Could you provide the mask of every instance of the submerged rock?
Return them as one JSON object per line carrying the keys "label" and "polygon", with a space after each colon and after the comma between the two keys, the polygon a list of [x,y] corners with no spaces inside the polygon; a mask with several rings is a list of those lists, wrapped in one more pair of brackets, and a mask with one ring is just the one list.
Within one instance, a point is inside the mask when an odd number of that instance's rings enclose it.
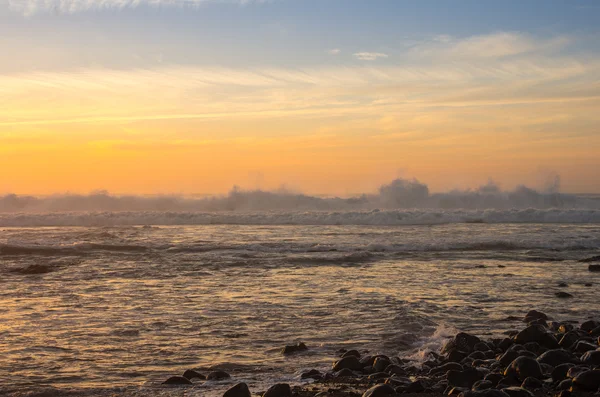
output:
{"label": "submerged rock", "polygon": [[188,379],[182,376],[173,376],[169,378],[164,382],[161,384],[168,385],[192,385],[192,382]]}
{"label": "submerged rock", "polygon": [[559,298],[572,298],[573,296],[572,294],[562,291],[560,291],[555,293],[555,296]]}
{"label": "submerged rock", "polygon": [[300,342],[294,345],[289,345],[285,346],[282,350],[282,354],[287,355],[305,351],[309,349],[308,348],[303,342]]}
{"label": "submerged rock", "polygon": [[205,380],[206,378],[206,376],[197,372],[198,371],[192,370],[186,370],[182,376],[190,380],[193,379],[198,379]]}
{"label": "submerged rock", "polygon": [[231,377],[227,372],[218,370],[216,371],[210,372],[207,377],[208,380],[220,380],[227,379]]}

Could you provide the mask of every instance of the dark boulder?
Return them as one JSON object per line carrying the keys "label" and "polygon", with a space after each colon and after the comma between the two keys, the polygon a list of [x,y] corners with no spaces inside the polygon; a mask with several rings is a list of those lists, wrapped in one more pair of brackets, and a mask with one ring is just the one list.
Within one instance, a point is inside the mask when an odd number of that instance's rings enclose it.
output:
{"label": "dark boulder", "polygon": [[251,397],[251,393],[246,383],[238,383],[226,391],[223,395],[223,397]]}
{"label": "dark boulder", "polygon": [[385,372],[392,375],[403,376],[407,375],[407,371],[402,367],[393,363],[386,368],[384,372]]}
{"label": "dark boulder", "polygon": [[161,384],[168,385],[182,385],[180,386],[188,385],[192,385],[192,382],[188,379],[182,376],[173,376],[169,378],[164,382]]}
{"label": "dark boulder", "polygon": [[323,375],[322,374],[321,372],[315,369],[313,369],[302,373],[301,375],[301,379],[321,379]]}
{"label": "dark boulder", "polygon": [[569,348],[575,344],[578,340],[579,339],[579,335],[577,332],[573,331],[569,331],[560,339],[559,346],[563,348]]}
{"label": "dark boulder", "polygon": [[292,392],[291,388],[289,384],[279,383],[281,384],[276,384],[270,387],[263,395],[263,397],[290,397],[292,396]]}
{"label": "dark boulder", "polygon": [[343,358],[350,356],[354,356],[360,359],[361,355],[357,350],[350,350],[346,352],[342,355],[342,359]]}
{"label": "dark boulder", "polygon": [[557,365],[551,373],[552,380],[555,382],[559,382],[567,378],[567,374],[570,368],[574,367],[576,365],[571,363],[570,363],[567,363],[563,364]]}
{"label": "dark boulder", "polygon": [[381,384],[373,387],[367,390],[362,396],[363,397],[380,397],[392,395],[396,394],[396,392],[394,388],[388,384]]}
{"label": "dark boulder", "polygon": [[333,367],[333,371],[337,372],[343,369],[358,370],[362,370],[364,365],[357,357],[353,356],[345,357],[334,363]]}
{"label": "dark boulder", "polygon": [[540,363],[548,364],[555,367],[561,364],[568,363],[577,363],[579,360],[574,355],[567,351],[562,349],[553,349],[555,350],[550,350],[544,353],[537,358],[537,361]]}
{"label": "dark boulder", "polygon": [[508,366],[511,363],[517,358],[519,357],[519,352],[514,350],[508,350],[501,356],[500,356],[498,360],[500,364],[504,367]]}
{"label": "dark boulder", "polygon": [[544,320],[548,320],[548,316],[545,314],[541,312],[534,310],[532,310],[527,313],[525,317],[524,322],[528,323],[532,321],[540,319]]}
{"label": "dark boulder", "polygon": [[482,341],[476,336],[468,334],[469,333],[460,332],[451,340],[446,344],[442,350],[442,353],[447,353],[454,349],[457,349],[461,351],[470,352],[474,350],[475,345]]}
{"label": "dark boulder", "polygon": [[579,374],[588,371],[590,368],[586,366],[572,366],[567,372],[567,378],[574,378]]}
{"label": "dark boulder", "polygon": [[589,351],[596,350],[597,346],[585,341],[580,341],[575,345],[574,350],[579,353],[585,353]]}
{"label": "dark boulder", "polygon": [[494,389],[487,389],[489,390],[473,391],[469,391],[461,393],[460,393],[458,397],[510,397],[509,395],[504,392],[500,390]]}
{"label": "dark boulder", "polygon": [[592,272],[600,272],[600,265],[598,264],[590,264],[588,268],[589,271]]}
{"label": "dark boulder", "polygon": [[461,371],[451,370],[447,372],[447,378],[449,385],[457,387],[462,387],[471,388],[476,381],[483,379],[484,374],[476,369],[471,368]]}
{"label": "dark boulder", "polygon": [[588,320],[588,321],[583,322],[580,327],[580,329],[587,333],[588,333],[595,328],[599,326],[600,326],[600,323],[596,321],[592,320]]}
{"label": "dark boulder", "polygon": [[553,335],[548,332],[547,329],[540,325],[532,325],[519,332],[514,338],[515,343],[521,344],[525,344],[531,342],[536,342],[542,346],[550,348],[558,348],[558,343]]}
{"label": "dark boulder", "polygon": [[433,375],[441,373],[445,373],[451,370],[460,371],[464,370],[463,369],[462,365],[458,363],[453,362],[449,362],[449,363],[444,364],[437,367],[433,368],[429,371],[429,375]]}
{"label": "dark boulder", "polygon": [[572,379],[566,379],[562,381],[556,386],[557,391],[558,390],[567,390],[571,389],[572,385]]}
{"label": "dark boulder", "polygon": [[535,395],[528,390],[520,387],[508,387],[510,388],[505,388],[501,390],[511,397],[532,397]]}
{"label": "dark boulder", "polygon": [[543,378],[542,370],[539,363],[534,359],[530,357],[521,356],[514,360],[505,370],[504,375],[508,377],[513,377],[517,378],[521,382],[529,377],[533,377],[539,379]]}
{"label": "dark boulder", "polygon": [[596,350],[592,351],[589,351],[585,353],[581,356],[581,362],[584,364],[594,366],[600,366],[600,351]]}
{"label": "dark boulder", "polygon": [[481,380],[476,382],[475,382],[472,387],[473,392],[474,391],[485,390],[490,389],[494,387],[494,385],[491,381],[487,380]]}
{"label": "dark boulder", "polygon": [[357,377],[357,374],[351,370],[347,368],[345,368],[335,373],[335,377],[341,378],[352,377],[352,378]]}
{"label": "dark boulder", "polygon": [[542,381],[536,378],[530,377],[529,377],[525,379],[521,385],[521,387],[530,390],[534,390],[543,388],[544,385]]}
{"label": "dark boulder", "polygon": [[590,370],[581,373],[576,376],[573,380],[573,386],[576,388],[581,390],[596,391],[600,388],[600,370]]}
{"label": "dark boulder", "polygon": [[503,379],[504,379],[504,375],[500,373],[488,373],[484,378],[484,380],[489,381],[495,386]]}
{"label": "dark boulder", "polygon": [[389,359],[381,357],[377,357],[379,358],[376,358],[373,364],[373,370],[376,372],[383,372],[390,364],[391,366],[391,362]]}

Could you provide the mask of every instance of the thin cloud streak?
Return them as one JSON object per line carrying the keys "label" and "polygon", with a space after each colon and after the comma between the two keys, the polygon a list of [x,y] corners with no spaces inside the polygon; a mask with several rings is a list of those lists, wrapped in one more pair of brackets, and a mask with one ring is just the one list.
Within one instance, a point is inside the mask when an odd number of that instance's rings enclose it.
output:
{"label": "thin cloud streak", "polygon": [[353,54],[357,59],[367,61],[374,61],[382,58],[384,59],[389,57],[389,55],[384,53],[374,52],[361,52]]}
{"label": "thin cloud streak", "polygon": [[88,11],[112,9],[127,9],[136,8],[141,6],[160,7],[198,7],[202,5],[213,3],[218,3],[244,5],[255,3],[265,3],[273,0],[99,0],[8,0],[9,9],[27,16],[39,13],[53,12],[51,13],[72,14]]}

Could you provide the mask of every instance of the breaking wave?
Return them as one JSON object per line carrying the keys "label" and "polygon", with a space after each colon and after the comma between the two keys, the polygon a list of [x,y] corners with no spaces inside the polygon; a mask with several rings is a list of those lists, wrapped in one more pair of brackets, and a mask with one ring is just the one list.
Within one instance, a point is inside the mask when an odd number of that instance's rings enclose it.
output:
{"label": "breaking wave", "polygon": [[526,223],[589,224],[600,223],[600,210],[596,209],[530,209],[490,210],[454,210],[432,209],[347,211],[266,211],[244,212],[170,212],[148,211],[118,212],[17,213],[0,214],[0,227],[57,226],[126,226],[149,225],[379,225],[383,226],[410,225],[433,225],[455,223]]}

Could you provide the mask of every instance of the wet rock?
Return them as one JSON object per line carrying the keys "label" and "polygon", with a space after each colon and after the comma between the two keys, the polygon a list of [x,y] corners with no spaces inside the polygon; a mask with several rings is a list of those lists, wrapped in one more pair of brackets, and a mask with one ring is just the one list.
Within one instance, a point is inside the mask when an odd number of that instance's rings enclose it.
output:
{"label": "wet rock", "polygon": [[558,382],[563,380],[567,378],[567,373],[569,369],[575,366],[575,364],[569,363],[564,363],[566,364],[561,364],[555,367],[551,374],[552,379],[554,382]]}
{"label": "wet rock", "polygon": [[495,386],[503,379],[504,379],[504,375],[499,373],[489,373],[491,374],[487,374],[484,378],[484,380],[489,381]]}
{"label": "wet rock", "polygon": [[453,350],[448,353],[448,355],[446,361],[449,362],[460,362],[465,358],[467,357],[468,353],[460,351],[461,350]]}
{"label": "wet rock", "polygon": [[510,397],[532,397],[535,395],[534,394],[527,390],[523,388],[519,387],[508,387],[510,388],[505,388],[501,390],[508,395]]}
{"label": "wet rock", "polygon": [[429,372],[430,375],[433,375],[441,373],[445,373],[451,370],[460,371],[464,370],[463,369],[462,365],[458,363],[452,362],[450,362],[431,369]]}
{"label": "wet rock", "polygon": [[543,378],[542,370],[539,363],[534,359],[530,357],[521,356],[514,360],[506,369],[504,375],[508,377],[515,377],[521,381],[523,381],[529,377],[533,377],[539,379]]}
{"label": "wet rock", "polygon": [[572,294],[562,291],[560,291],[555,293],[555,296],[559,298],[572,298],[573,296]]}
{"label": "wet rock", "polygon": [[476,344],[482,342],[478,337],[464,332],[459,332],[455,337],[453,341],[455,346],[460,350],[464,351],[469,352],[473,351]]}
{"label": "wet rock", "polygon": [[600,325],[597,321],[592,320],[588,320],[588,321],[583,322],[579,328],[587,333],[588,333],[592,330]]}
{"label": "wet rock", "polygon": [[573,380],[573,386],[576,388],[581,390],[596,391],[600,388],[600,370],[591,370],[583,372],[577,375]]}
{"label": "wet rock", "polygon": [[425,391],[426,387],[426,386],[422,380],[417,380],[413,382],[404,387],[404,392],[409,393],[419,393]]}
{"label": "wet rock", "polygon": [[373,364],[373,370],[376,372],[383,372],[391,364],[390,360],[382,357],[377,357],[379,358],[376,358]]}
{"label": "wet rock", "polygon": [[581,358],[581,362],[588,365],[595,366],[600,366],[600,351],[594,350],[596,351],[589,351],[583,354]]}
{"label": "wet rock", "polygon": [[499,342],[498,347],[499,348],[504,352],[514,344],[513,340],[509,338],[504,338],[503,340]]}
{"label": "wet rock", "polygon": [[469,391],[459,394],[459,397],[510,397],[509,395],[504,392],[500,390],[494,389],[487,389],[489,390],[473,391]]}
{"label": "wet rock", "polygon": [[498,360],[500,364],[504,367],[508,366],[511,363],[517,358],[519,357],[519,352],[514,350],[508,350],[501,356],[500,356]]}
{"label": "wet rock", "polygon": [[384,372],[377,372],[368,376],[369,381],[370,380],[373,380],[389,378],[390,376],[388,373]]}
{"label": "wet rock", "polygon": [[573,366],[575,367],[571,367],[567,372],[567,378],[574,378],[579,374],[589,370],[590,368],[586,366]]}
{"label": "wet rock", "polygon": [[333,368],[334,372],[340,371],[344,369],[355,370],[362,370],[364,365],[357,357],[353,356],[345,357],[334,363]]}
{"label": "wet rock", "polygon": [[218,370],[209,373],[206,378],[209,380],[219,380],[228,379],[231,377],[227,372]]}
{"label": "wet rock", "polygon": [[292,396],[292,392],[291,388],[289,384],[279,383],[281,384],[276,384],[270,387],[263,395],[263,397],[290,397]]}
{"label": "wet rock", "polygon": [[597,327],[589,331],[589,335],[593,337],[600,336],[600,326]]}
{"label": "wet rock", "polygon": [[523,382],[521,386],[523,388],[530,390],[534,390],[543,388],[544,385],[542,381],[538,379],[531,377],[527,377]]}
{"label": "wet rock", "polygon": [[517,334],[514,339],[515,343],[522,344],[532,342],[536,342],[542,346],[550,348],[558,348],[558,343],[552,334],[548,333],[546,329],[542,326],[537,324],[529,326]]}
{"label": "wet rock", "polygon": [[223,395],[223,397],[251,397],[251,394],[249,389],[246,383],[238,383],[226,391]]}
{"label": "wet rock", "polygon": [[449,385],[461,387],[471,388],[476,381],[483,379],[484,375],[479,371],[472,368],[461,371],[451,370],[447,372],[447,378]]}
{"label": "wet rock", "polygon": [[301,379],[321,379],[322,377],[322,373],[319,371],[315,369],[313,369],[302,373],[301,375]]}
{"label": "wet rock", "polygon": [[540,319],[544,320],[548,320],[548,316],[545,314],[541,312],[534,310],[532,310],[527,313],[525,317],[524,322],[528,323],[532,321]]}
{"label": "wet rock", "polygon": [[353,371],[347,368],[345,368],[339,371],[334,374],[337,378],[357,377],[359,375]]}
{"label": "wet rock", "polygon": [[457,396],[461,394],[461,393],[468,392],[469,390],[465,388],[455,387],[450,387],[450,386],[446,388],[443,394],[445,395],[452,396]]}
{"label": "wet rock", "polygon": [[398,365],[392,364],[387,367],[384,372],[385,372],[392,375],[403,376],[407,375],[407,371],[405,369]]}
{"label": "wet rock", "polygon": [[556,390],[569,390],[572,386],[572,379],[566,379],[562,381],[561,381],[556,388],[558,389]]}
{"label": "wet rock", "polygon": [[396,394],[396,392],[394,388],[388,384],[381,384],[373,387],[367,390],[362,396],[363,397],[379,397],[392,395]]}
{"label": "wet rock", "polygon": [[206,378],[206,376],[194,370],[186,370],[183,375],[185,378],[190,380],[192,379],[196,379],[205,380]]}
{"label": "wet rock", "polygon": [[407,377],[394,377],[386,379],[385,384],[389,384],[394,387],[401,386],[405,386],[413,382],[412,381],[411,379]]}
{"label": "wet rock", "polygon": [[294,345],[289,345],[285,346],[282,350],[282,354],[287,355],[305,351],[309,349],[308,348],[303,342],[300,342]]}
{"label": "wet rock", "polygon": [[475,382],[472,387],[472,390],[475,391],[485,390],[490,389],[494,387],[494,385],[491,381],[487,380],[481,380],[476,382]]}
{"label": "wet rock", "polygon": [[548,364],[554,367],[566,363],[576,363],[579,361],[574,355],[567,351],[562,349],[553,349],[555,350],[550,350],[544,353],[537,358],[537,361],[540,363]]}
{"label": "wet rock", "polygon": [[356,350],[350,350],[346,352],[342,355],[342,358],[349,357],[347,356],[352,356],[356,357],[360,359],[361,358],[361,354]]}
{"label": "wet rock", "polygon": [[596,350],[597,346],[585,341],[580,341],[575,345],[574,350],[579,353],[585,353],[589,351]]}
{"label": "wet rock", "polygon": [[600,265],[598,264],[591,264],[588,266],[588,270],[591,272],[600,272]]}
{"label": "wet rock", "polygon": [[490,346],[486,343],[484,342],[480,342],[474,345],[474,351],[482,351],[482,352],[490,350],[494,346]]}
{"label": "wet rock", "polygon": [[569,331],[562,337],[559,343],[559,346],[563,348],[569,348],[575,344],[578,340],[579,336],[577,332],[573,331]]}
{"label": "wet rock", "polygon": [[192,385],[192,382],[188,379],[182,376],[173,376],[169,378],[164,382],[161,384],[168,385],[182,385],[180,386],[187,385]]}

